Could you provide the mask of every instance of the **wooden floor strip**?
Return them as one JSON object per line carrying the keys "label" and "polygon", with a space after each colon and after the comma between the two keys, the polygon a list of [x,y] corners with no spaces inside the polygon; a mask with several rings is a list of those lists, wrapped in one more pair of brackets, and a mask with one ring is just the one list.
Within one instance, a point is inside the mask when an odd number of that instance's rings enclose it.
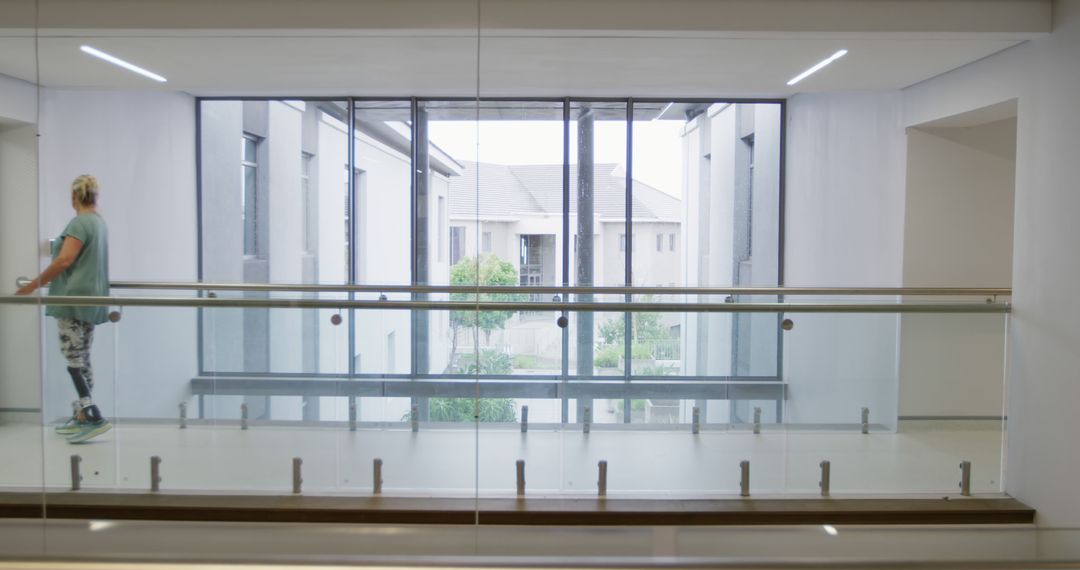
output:
{"label": "wooden floor strip", "polygon": [[730,499],[692,500],[514,498],[498,499],[306,496],[302,495],[219,495],[80,491],[76,492],[0,492],[0,518],[43,518],[188,521],[430,524],[549,525],[782,525],[821,524],[1020,524],[1033,523],[1035,510],[1008,497],[931,499],[917,498]]}

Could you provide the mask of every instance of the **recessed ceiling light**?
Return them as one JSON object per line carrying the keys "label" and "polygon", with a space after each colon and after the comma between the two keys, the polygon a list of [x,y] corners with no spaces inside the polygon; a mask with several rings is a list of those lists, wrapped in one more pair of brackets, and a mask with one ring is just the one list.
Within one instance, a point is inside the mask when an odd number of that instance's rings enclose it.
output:
{"label": "recessed ceiling light", "polygon": [[164,83],[168,80],[165,77],[149,71],[126,61],[87,45],[82,45],[80,48],[83,52],[101,59],[156,81]]}
{"label": "recessed ceiling light", "polygon": [[847,49],[841,49],[836,52],[824,60],[816,64],[787,82],[789,86],[793,85],[804,79],[810,75],[818,71],[848,53]]}

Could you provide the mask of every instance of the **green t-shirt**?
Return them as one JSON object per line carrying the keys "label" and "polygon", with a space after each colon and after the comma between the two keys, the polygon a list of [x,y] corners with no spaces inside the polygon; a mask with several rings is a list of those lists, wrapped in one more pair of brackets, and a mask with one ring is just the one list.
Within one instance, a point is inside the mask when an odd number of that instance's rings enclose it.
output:
{"label": "green t-shirt", "polygon": [[[49,295],[62,296],[108,296],[109,292],[107,232],[104,220],[96,213],[84,213],[73,218],[52,246],[52,259],[56,259],[60,252],[64,239],[69,236],[80,240],[83,246],[73,264],[50,282]],[[100,324],[107,321],[108,307],[49,306],[46,310],[46,314],[57,318],[70,318],[94,324]]]}

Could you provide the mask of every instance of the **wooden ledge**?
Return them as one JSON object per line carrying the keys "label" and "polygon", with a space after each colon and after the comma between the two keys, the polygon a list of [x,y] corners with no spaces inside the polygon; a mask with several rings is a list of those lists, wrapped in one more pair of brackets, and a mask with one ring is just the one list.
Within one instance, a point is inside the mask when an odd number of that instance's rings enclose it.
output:
{"label": "wooden ledge", "polygon": [[245,522],[291,522],[377,524],[475,524],[504,525],[797,525],[820,524],[1033,524],[1035,510],[1011,498],[906,498],[872,499],[866,498],[657,500],[649,499],[548,498],[506,499],[355,497],[298,495],[215,495],[82,491],[74,492],[0,492],[0,518],[37,518]]}

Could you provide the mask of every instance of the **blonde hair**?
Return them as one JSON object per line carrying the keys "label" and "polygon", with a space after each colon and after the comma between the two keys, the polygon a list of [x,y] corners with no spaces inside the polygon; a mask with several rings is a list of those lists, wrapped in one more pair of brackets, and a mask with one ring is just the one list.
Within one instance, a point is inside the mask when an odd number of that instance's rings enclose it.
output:
{"label": "blonde hair", "polygon": [[84,206],[92,206],[96,205],[97,198],[99,191],[99,186],[96,178],[87,174],[76,177],[71,186],[74,200],[78,203]]}

